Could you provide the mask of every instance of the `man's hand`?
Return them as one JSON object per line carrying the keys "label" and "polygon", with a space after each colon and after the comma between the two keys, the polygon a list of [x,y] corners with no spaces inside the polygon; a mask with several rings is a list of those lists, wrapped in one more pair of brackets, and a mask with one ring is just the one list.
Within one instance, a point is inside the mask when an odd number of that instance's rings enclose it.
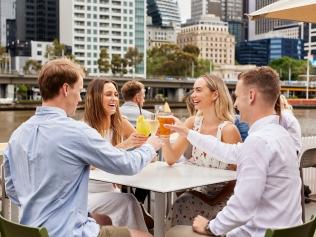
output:
{"label": "man's hand", "polygon": [[153,135],[149,137],[146,142],[147,143],[152,145],[157,152],[161,147],[162,144],[160,139],[158,139],[160,138],[154,135]]}
{"label": "man's hand", "polygon": [[175,132],[176,132],[180,135],[184,137],[187,137],[189,130],[190,129],[186,127],[178,118],[174,117],[172,118],[175,120],[175,124],[171,125],[172,124],[164,124],[164,127],[170,129]]}
{"label": "man's hand", "polygon": [[208,235],[211,234],[206,231],[206,227],[208,223],[209,220],[199,215],[196,218],[195,216],[193,223],[192,228],[194,232],[204,235]]}

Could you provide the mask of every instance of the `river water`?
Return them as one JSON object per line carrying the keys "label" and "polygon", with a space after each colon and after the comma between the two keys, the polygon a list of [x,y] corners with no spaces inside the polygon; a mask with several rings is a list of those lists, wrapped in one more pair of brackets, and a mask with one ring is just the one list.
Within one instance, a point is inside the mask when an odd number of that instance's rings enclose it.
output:
{"label": "river water", "polygon": [[[34,114],[34,111],[0,111],[0,142],[7,142],[9,139],[11,134],[19,125],[25,121]],[[302,132],[303,136],[316,135],[316,126],[315,122],[316,116],[316,109],[297,109],[293,111],[295,115],[298,119],[302,128]],[[179,118],[184,118],[188,116],[186,109],[172,109],[173,113]],[[83,112],[82,110],[78,110],[76,114],[75,119],[81,119]]]}

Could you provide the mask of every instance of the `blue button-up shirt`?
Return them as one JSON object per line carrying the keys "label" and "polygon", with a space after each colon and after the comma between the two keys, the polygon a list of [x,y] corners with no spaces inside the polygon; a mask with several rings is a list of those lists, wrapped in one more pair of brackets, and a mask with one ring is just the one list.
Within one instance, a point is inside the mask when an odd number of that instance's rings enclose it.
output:
{"label": "blue button-up shirt", "polygon": [[50,237],[97,237],[100,227],[95,221],[87,216],[87,203],[89,172],[89,165],[91,164],[110,173],[132,175],[140,171],[155,155],[155,150],[151,145],[146,144],[139,148],[132,151],[125,151],[114,147],[107,141],[100,136],[98,132],[82,122],[73,120],[67,116],[64,110],[53,107],[38,107],[34,116],[20,126],[13,134],[4,153],[5,182],[7,194],[14,203],[20,206],[20,220],[22,224],[33,226],[43,226],[47,228]]}
{"label": "blue button-up shirt", "polygon": [[[133,126],[136,127],[136,124],[137,118],[140,114],[140,112],[139,108],[137,104],[131,101],[126,101],[125,104],[124,102],[120,108],[120,111],[122,115],[124,115]],[[143,115],[147,115],[152,114],[152,113],[148,111],[141,108],[142,113]]]}

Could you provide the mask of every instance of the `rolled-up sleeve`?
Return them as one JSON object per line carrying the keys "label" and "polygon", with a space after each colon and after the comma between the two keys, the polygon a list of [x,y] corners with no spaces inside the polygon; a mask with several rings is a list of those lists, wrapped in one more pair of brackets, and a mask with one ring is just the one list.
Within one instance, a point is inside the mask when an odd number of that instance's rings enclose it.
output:
{"label": "rolled-up sleeve", "polygon": [[266,143],[262,140],[256,137],[252,137],[246,141],[247,145],[244,146],[251,149],[242,149],[240,157],[237,164],[237,180],[233,195],[229,200],[224,208],[210,223],[210,227],[213,233],[217,235],[223,235],[237,227],[246,223],[255,215],[256,209],[264,191],[266,183],[267,172],[269,164],[269,160],[268,157],[272,157],[272,153]]}

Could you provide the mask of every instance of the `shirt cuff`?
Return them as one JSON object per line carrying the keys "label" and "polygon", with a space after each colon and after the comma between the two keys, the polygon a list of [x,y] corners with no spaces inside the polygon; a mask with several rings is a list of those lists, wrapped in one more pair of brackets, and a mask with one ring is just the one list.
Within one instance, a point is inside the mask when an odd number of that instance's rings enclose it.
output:
{"label": "shirt cuff", "polygon": [[215,222],[214,224],[215,220],[216,219],[214,219],[210,221],[209,224],[209,229],[211,230],[212,234],[217,235],[215,236],[219,235],[216,233],[215,226]]}
{"label": "shirt cuff", "polygon": [[142,145],[144,146],[143,147],[147,149],[145,150],[149,150],[151,154],[151,159],[153,159],[156,155],[156,151],[152,145],[147,143],[146,143]]}

